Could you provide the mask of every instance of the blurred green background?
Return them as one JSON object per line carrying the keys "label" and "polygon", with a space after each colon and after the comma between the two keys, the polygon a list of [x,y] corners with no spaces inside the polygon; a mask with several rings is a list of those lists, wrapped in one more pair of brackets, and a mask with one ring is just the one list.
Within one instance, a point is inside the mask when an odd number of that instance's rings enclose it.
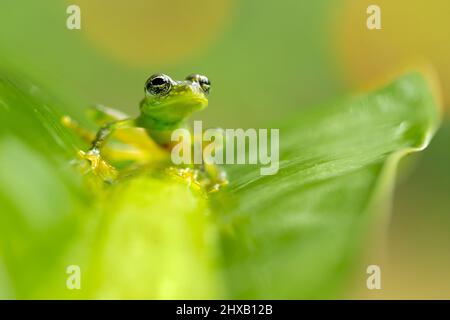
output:
{"label": "blurred green background", "polygon": [[[446,15],[450,10],[450,2],[443,0],[414,1],[320,0],[313,1],[293,0],[272,1],[264,0],[167,1],[139,0],[123,1],[90,0],[62,1],[2,0],[0,4],[0,68],[22,73],[65,102],[64,108],[82,121],[84,107],[99,102],[136,115],[138,102],[142,98],[144,81],[151,73],[164,72],[178,79],[194,72],[209,75],[213,85],[209,109],[197,116],[206,122],[206,126],[237,127],[261,127],[287,117],[301,108],[313,107],[336,96],[352,92],[417,61],[431,62],[441,79],[444,106],[450,103],[450,21]],[[394,201],[391,224],[383,260],[367,261],[383,266],[383,290],[375,293],[366,291],[364,283],[348,289],[350,297],[419,298],[450,298],[450,284],[450,126],[445,122],[428,150],[403,162],[400,178]],[[382,9],[382,30],[369,31],[366,27],[366,7],[374,2]],[[81,30],[67,30],[66,25],[66,7],[75,3],[81,7]],[[363,266],[360,274],[366,275]]]}

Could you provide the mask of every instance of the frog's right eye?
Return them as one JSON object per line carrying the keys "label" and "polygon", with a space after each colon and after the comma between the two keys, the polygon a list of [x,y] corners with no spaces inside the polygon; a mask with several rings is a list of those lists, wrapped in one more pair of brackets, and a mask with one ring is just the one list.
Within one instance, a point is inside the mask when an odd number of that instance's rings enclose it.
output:
{"label": "frog's right eye", "polygon": [[153,75],[147,80],[145,85],[145,89],[148,94],[155,95],[164,95],[168,93],[171,89],[172,87],[172,79],[168,76],[164,74],[157,74]]}
{"label": "frog's right eye", "polygon": [[210,90],[211,84],[209,80],[206,76],[198,74],[191,74],[186,77],[186,80],[188,80],[192,82],[197,82],[200,86],[206,95],[209,94]]}

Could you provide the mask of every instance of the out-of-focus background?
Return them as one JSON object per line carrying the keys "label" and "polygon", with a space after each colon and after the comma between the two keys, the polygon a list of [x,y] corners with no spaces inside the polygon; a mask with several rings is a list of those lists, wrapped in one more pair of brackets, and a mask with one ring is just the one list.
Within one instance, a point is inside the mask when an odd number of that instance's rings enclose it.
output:
{"label": "out-of-focus background", "polygon": [[[290,0],[272,1],[266,0],[164,1],[144,0],[122,1],[92,0],[60,1],[2,0],[0,4],[0,67],[17,71],[36,81],[67,104],[65,108],[81,120],[85,106],[95,103],[100,103],[118,108],[131,114],[136,114],[146,78],[152,73],[164,72],[179,80],[192,72],[208,74],[213,85],[209,108],[199,116],[210,126],[235,127],[263,127],[287,117],[301,108],[313,107],[336,96],[348,94],[401,68],[424,61],[433,65],[441,81],[444,106],[450,105],[450,19],[450,2],[445,0],[369,0]],[[450,298],[450,125],[445,121],[427,151],[402,162],[393,208],[392,217],[383,257],[369,255],[367,261],[382,267],[382,291],[369,292],[363,283],[349,285],[348,296],[358,298]],[[381,7],[382,30],[368,30],[366,9],[371,3]],[[66,29],[67,7],[73,3],[81,8],[81,30]],[[361,274],[366,274],[362,265]]]}

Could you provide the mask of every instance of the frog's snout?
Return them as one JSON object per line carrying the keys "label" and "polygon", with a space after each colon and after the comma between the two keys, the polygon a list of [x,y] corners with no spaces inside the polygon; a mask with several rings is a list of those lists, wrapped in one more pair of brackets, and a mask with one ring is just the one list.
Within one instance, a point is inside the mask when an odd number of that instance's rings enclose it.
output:
{"label": "frog's snout", "polygon": [[177,94],[181,96],[184,96],[186,101],[190,100],[195,103],[201,104],[203,107],[207,107],[208,101],[207,95],[202,88],[199,83],[187,81],[183,81],[185,82],[180,83],[178,87],[173,91],[179,91],[174,93]]}
{"label": "frog's snout", "polygon": [[206,96],[199,83],[195,82],[188,81],[184,81],[180,83],[181,91],[184,91],[186,94],[191,95],[202,95]]}

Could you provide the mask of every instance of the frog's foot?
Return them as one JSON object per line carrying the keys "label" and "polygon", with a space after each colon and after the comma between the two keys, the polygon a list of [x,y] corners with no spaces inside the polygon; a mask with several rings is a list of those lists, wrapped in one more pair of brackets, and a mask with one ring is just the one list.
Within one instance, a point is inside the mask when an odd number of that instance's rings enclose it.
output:
{"label": "frog's foot", "polygon": [[181,179],[187,183],[190,186],[197,190],[203,190],[209,193],[213,193],[218,191],[229,183],[224,172],[218,179],[212,179],[208,175],[202,168],[198,169],[190,168],[169,167],[167,172],[171,175]]}
{"label": "frog's foot", "polygon": [[78,154],[81,159],[87,161],[83,161],[82,168],[85,174],[91,172],[102,179],[103,181],[111,183],[117,178],[118,174],[117,170],[109,164],[102,158],[98,149],[92,149],[87,152],[79,150]]}
{"label": "frog's foot", "polygon": [[170,167],[166,170],[168,174],[177,178],[180,179],[185,182],[190,186],[197,190],[201,190],[203,187],[201,181],[199,181],[199,170],[187,167],[188,168]]}

